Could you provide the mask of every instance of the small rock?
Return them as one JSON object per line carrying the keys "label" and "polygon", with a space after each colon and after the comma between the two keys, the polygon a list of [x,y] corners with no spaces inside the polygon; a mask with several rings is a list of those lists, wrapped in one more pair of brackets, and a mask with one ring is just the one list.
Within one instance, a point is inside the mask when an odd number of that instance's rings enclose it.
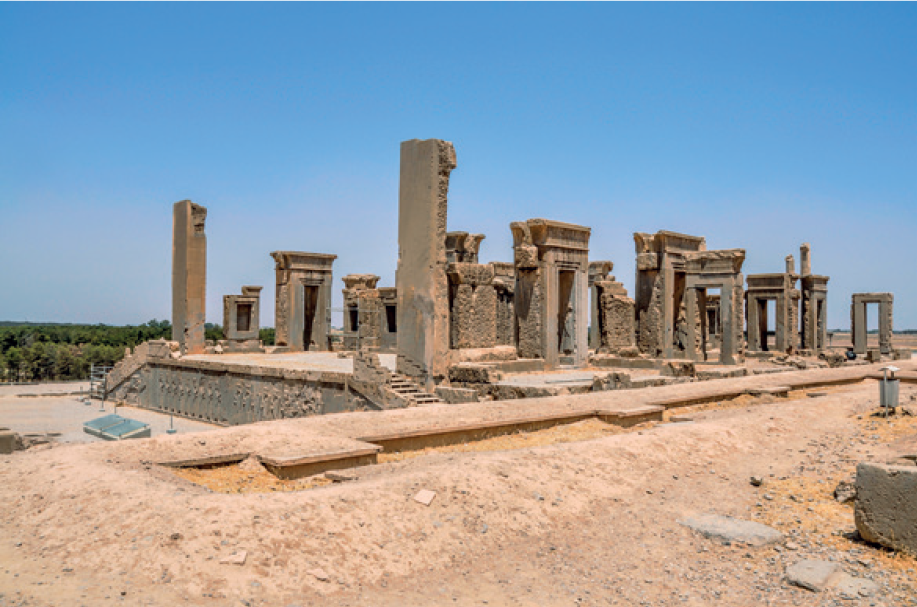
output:
{"label": "small rock", "polygon": [[843,572],[834,583],[834,587],[843,598],[854,599],[861,597],[869,597],[874,595],[878,590],[878,586],[876,583],[866,579],[854,577]]}
{"label": "small rock", "polygon": [[308,571],[308,573],[320,581],[329,581],[329,576],[323,569],[319,568],[315,568]]}
{"label": "small rock", "polygon": [[182,534],[175,532],[177,533],[172,533],[169,538],[173,541],[177,541],[183,538]]}
{"label": "small rock", "polygon": [[752,486],[758,487],[762,485],[764,481],[762,477],[757,476],[753,476],[749,479]]}
{"label": "small rock", "polygon": [[833,582],[839,571],[839,567],[837,563],[827,561],[803,560],[788,567],[786,571],[787,581],[791,584],[801,587],[814,592],[819,592],[823,590]]}
{"label": "small rock", "polygon": [[234,552],[228,556],[220,560],[220,564],[244,565],[246,561],[247,557],[247,551],[240,551]]}
{"label": "small rock", "polygon": [[430,505],[436,496],[436,494],[434,491],[423,489],[416,494],[413,498],[416,502],[420,503],[426,506]]}
{"label": "small rock", "polygon": [[324,474],[325,478],[334,482],[344,482],[357,480],[359,478],[357,474],[350,472],[338,470],[334,471],[329,471]]}
{"label": "small rock", "polygon": [[840,481],[834,491],[833,493],[835,500],[841,503],[846,503],[854,500],[856,496],[856,487],[854,483],[846,481]]}
{"label": "small rock", "polygon": [[709,538],[716,539],[726,542],[739,542],[754,546],[763,546],[776,543],[783,539],[783,534],[775,529],[762,524],[730,517],[712,514],[698,516],[678,522],[700,533]]}

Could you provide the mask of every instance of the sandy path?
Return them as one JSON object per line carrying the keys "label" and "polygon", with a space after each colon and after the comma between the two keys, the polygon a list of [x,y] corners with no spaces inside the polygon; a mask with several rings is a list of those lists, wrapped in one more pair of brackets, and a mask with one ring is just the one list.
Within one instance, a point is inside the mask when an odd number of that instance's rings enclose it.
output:
{"label": "sandy path", "polygon": [[[149,462],[166,455],[214,447],[281,445],[298,439],[303,446],[329,435],[354,436],[385,421],[397,429],[412,426],[416,409],[393,414],[353,414],[292,422],[280,422],[130,443],[58,447],[4,456],[0,463],[0,605],[240,605],[415,605],[448,604],[538,605],[753,605],[826,605],[835,598],[788,587],[783,580],[784,566],[804,556],[833,556],[853,572],[873,576],[883,587],[878,597],[863,597],[843,604],[907,605],[917,588],[906,579],[914,560],[898,559],[835,535],[852,530],[852,511],[833,519],[831,533],[809,530],[812,502],[784,499],[784,484],[798,478],[835,479],[850,473],[855,462],[868,454],[882,459],[917,432],[917,421],[899,421],[898,435],[874,429],[871,418],[856,418],[876,404],[876,384],[866,383],[818,397],[705,411],[693,423],[668,425],[590,440],[511,451],[436,454],[361,470],[360,480],[297,493],[224,495],[210,493]],[[687,514],[706,511],[778,523],[792,536],[796,550],[723,546],[696,536],[675,522]],[[556,407],[593,407],[596,403],[635,402],[709,388],[718,381],[652,390],[565,397]],[[421,487],[438,493],[428,508],[410,499]],[[239,550],[247,553],[245,565],[222,564],[220,560]],[[474,415],[497,416],[510,405],[491,403]],[[756,489],[747,482],[752,473],[766,477],[765,486]],[[472,415],[455,406],[443,420]],[[536,402],[515,401],[516,412],[540,405]],[[833,485],[826,481],[822,497],[827,507]],[[913,386],[902,386],[903,400],[917,393]],[[770,376],[746,379],[770,383]]]}

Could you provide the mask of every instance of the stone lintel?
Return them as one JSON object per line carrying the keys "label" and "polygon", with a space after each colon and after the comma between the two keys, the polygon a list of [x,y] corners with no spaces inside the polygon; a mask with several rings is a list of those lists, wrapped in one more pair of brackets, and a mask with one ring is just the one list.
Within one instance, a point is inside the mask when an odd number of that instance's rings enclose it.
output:
{"label": "stone lintel", "polygon": [[294,270],[328,272],[332,271],[333,262],[338,255],[293,251],[275,251],[270,254],[275,260],[277,270]]}
{"label": "stone lintel", "polygon": [[342,278],[346,289],[356,289],[360,290],[365,289],[375,289],[377,283],[380,278],[379,276],[372,274],[349,274]]}
{"label": "stone lintel", "polygon": [[745,249],[730,249],[724,250],[684,252],[685,271],[689,273],[718,274],[733,274],[741,272],[745,257]]}
{"label": "stone lintel", "polygon": [[555,248],[588,251],[588,245],[591,232],[591,228],[574,224],[540,218],[534,218],[526,221],[530,231],[533,244],[540,248]]}
{"label": "stone lintel", "polygon": [[893,293],[883,292],[884,293],[875,292],[870,293],[856,293],[852,294],[852,299],[854,303],[882,303],[893,302],[894,297]]}

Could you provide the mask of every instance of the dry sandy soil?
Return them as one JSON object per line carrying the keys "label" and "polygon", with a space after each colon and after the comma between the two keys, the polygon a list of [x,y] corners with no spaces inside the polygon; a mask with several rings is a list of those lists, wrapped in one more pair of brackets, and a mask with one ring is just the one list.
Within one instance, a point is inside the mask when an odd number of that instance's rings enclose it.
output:
{"label": "dry sandy soil", "polygon": [[[700,384],[574,396],[291,420],[125,443],[40,447],[0,459],[0,605],[572,605],[917,605],[917,561],[856,540],[852,506],[836,503],[831,494],[838,481],[852,478],[856,462],[917,451],[917,417],[873,418],[879,390],[870,380],[832,389],[817,399],[795,391],[790,398],[748,397],[669,412],[693,418],[691,423],[651,423],[621,431],[588,424],[490,443],[491,451],[475,447],[434,450],[357,470],[358,480],[293,491],[281,484],[246,493],[215,493],[154,462],[218,452],[276,451],[343,443],[376,430],[405,428],[425,417],[443,423],[529,412],[641,403],[700,390]],[[869,578],[880,586],[876,594],[846,599],[828,591],[817,594],[786,584],[784,568],[804,558],[835,559],[849,574]],[[711,512],[767,523],[785,532],[788,541],[773,547],[756,548],[707,540],[677,523],[689,515]],[[837,369],[707,382],[703,386],[779,385],[789,377],[838,376]],[[903,384],[901,401],[916,404],[917,385]],[[423,488],[437,493],[428,507],[412,499]],[[237,474],[255,477],[262,472],[248,463]],[[760,488],[748,483],[753,474],[765,478]],[[244,564],[224,563],[245,552]],[[916,362],[901,362],[900,367],[917,371]]]}

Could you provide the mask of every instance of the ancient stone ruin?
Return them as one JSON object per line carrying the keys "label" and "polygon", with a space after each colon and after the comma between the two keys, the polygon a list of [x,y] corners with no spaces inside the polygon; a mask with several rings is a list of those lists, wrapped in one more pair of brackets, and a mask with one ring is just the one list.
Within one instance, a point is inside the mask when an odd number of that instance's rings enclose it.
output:
{"label": "ancient stone ruin", "polygon": [[331,327],[331,309],[332,265],[336,255],[287,251],[275,251],[270,254],[275,259],[276,282],[275,322],[276,344],[289,352],[330,350],[329,335]]}
{"label": "ancient stone ruin", "polygon": [[[387,408],[534,396],[586,390],[624,389],[747,374],[748,363],[780,365],[790,354],[810,357],[804,365],[826,365],[826,305],[828,276],[812,274],[809,244],[802,244],[799,274],[792,256],[785,258],[785,272],[743,276],[745,249],[708,250],[706,238],[666,230],[634,233],[636,270],[633,296],[612,274],[613,261],[588,259],[592,228],[552,219],[537,218],[508,223],[513,241],[512,260],[481,262],[485,234],[448,229],[448,193],[457,155],[451,142],[429,139],[401,143],[397,266],[395,286],[380,287],[377,274],[353,273],[343,276],[343,322],[339,340],[330,323],[334,254],[275,250],[275,345],[264,346],[259,339],[261,287],[245,286],[241,294],[224,296],[223,339],[214,344],[204,340],[206,269],[205,208],[185,200],[174,205],[173,256],[173,341],[140,346],[113,371],[111,390],[127,402],[224,424],[360,409]],[[879,356],[891,354],[891,293],[854,294],[851,312],[854,352],[866,353],[865,305],[880,305]],[[538,374],[605,368],[590,380],[556,378],[557,388],[542,382]],[[296,365],[275,363],[272,354],[302,354]],[[236,362],[235,352],[259,355],[258,363]],[[338,350],[338,355],[319,363],[308,356]],[[831,365],[843,364],[845,357],[831,352]],[[773,306],[774,327],[769,326],[769,306]]]}
{"label": "ancient stone ruin", "polygon": [[218,343],[223,352],[263,352],[260,336],[260,293],[263,287],[259,286],[242,286],[242,295],[226,295],[223,299],[223,329],[224,339]]}
{"label": "ancient stone ruin", "polygon": [[879,350],[881,354],[890,354],[892,350],[891,340],[893,328],[893,306],[894,298],[892,293],[854,293],[852,297],[851,310],[851,335],[853,351],[858,354],[867,354],[867,304],[877,304],[879,321],[878,334]]}

